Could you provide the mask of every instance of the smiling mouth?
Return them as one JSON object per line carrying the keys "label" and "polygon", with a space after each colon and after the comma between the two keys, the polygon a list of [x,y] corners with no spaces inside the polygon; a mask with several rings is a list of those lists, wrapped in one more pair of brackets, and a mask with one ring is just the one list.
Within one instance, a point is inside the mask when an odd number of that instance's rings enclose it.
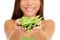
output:
{"label": "smiling mouth", "polygon": [[32,12],[35,8],[36,7],[28,7],[24,9],[28,12]]}

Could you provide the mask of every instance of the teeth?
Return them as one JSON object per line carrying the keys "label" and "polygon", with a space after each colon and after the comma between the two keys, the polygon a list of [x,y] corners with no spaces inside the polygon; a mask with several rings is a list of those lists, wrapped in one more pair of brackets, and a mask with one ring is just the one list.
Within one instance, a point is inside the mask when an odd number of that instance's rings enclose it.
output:
{"label": "teeth", "polygon": [[33,11],[34,8],[26,8],[27,11]]}

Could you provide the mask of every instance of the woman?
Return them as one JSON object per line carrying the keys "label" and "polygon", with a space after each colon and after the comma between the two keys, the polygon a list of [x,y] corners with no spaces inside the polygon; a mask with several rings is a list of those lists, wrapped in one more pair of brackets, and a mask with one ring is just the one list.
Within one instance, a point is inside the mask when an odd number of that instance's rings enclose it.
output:
{"label": "woman", "polygon": [[[15,0],[15,3],[13,15],[11,19],[6,21],[5,24],[5,32],[8,40],[22,40],[20,38],[23,33],[26,29],[25,28],[17,27],[19,26],[16,26],[20,24],[18,20],[18,18],[21,18],[22,16],[26,16],[30,17],[40,15],[42,18],[43,16],[43,0]],[[31,31],[33,36],[37,38],[34,40],[51,40],[51,38],[54,32],[55,27],[53,26],[55,26],[53,21],[51,20],[47,20],[43,19],[42,25],[43,23],[43,29],[45,30],[40,29],[41,23],[39,22],[36,24],[39,25],[39,26],[32,29]],[[26,33],[24,33],[24,35],[29,37],[32,36],[30,34]],[[34,32],[36,33],[33,33],[34,31],[38,31],[38,33]],[[40,35],[41,36],[36,36],[38,35]],[[28,35],[26,35],[26,34],[27,34]],[[37,35],[36,35],[36,34],[37,34]]]}

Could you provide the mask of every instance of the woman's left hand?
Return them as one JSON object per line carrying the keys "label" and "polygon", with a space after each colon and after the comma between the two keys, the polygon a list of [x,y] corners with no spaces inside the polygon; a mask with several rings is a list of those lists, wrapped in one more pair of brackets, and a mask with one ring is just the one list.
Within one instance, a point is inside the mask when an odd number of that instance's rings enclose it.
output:
{"label": "woman's left hand", "polygon": [[31,32],[35,32],[41,29],[41,22],[40,20],[37,24],[37,27],[34,27],[31,31]]}
{"label": "woman's left hand", "polygon": [[36,36],[36,34],[40,36],[37,36],[42,40],[50,40],[50,39],[46,33],[41,29],[41,21],[37,23],[38,26],[33,28],[31,31],[32,33],[32,35]]}

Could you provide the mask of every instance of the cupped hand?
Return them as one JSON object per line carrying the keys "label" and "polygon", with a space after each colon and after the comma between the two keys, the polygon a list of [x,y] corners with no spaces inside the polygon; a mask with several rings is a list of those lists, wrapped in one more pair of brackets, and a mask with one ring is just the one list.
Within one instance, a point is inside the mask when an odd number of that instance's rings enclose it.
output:
{"label": "cupped hand", "polygon": [[15,28],[19,30],[21,32],[27,31],[26,30],[26,28],[23,28],[20,26],[21,22],[20,24],[19,19],[16,20]]}
{"label": "cupped hand", "polygon": [[41,30],[41,22],[40,20],[37,24],[37,26],[32,29],[31,32],[36,32],[40,30]]}

